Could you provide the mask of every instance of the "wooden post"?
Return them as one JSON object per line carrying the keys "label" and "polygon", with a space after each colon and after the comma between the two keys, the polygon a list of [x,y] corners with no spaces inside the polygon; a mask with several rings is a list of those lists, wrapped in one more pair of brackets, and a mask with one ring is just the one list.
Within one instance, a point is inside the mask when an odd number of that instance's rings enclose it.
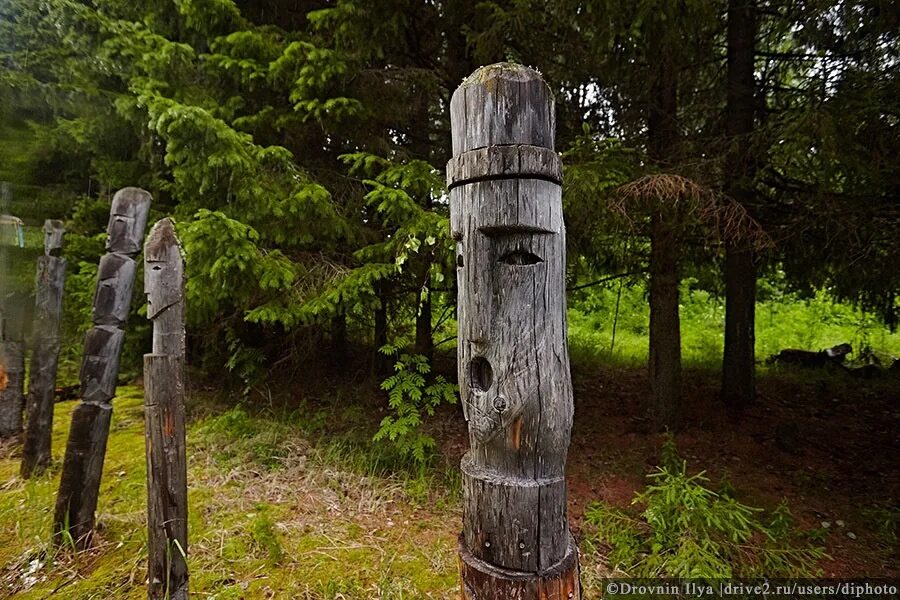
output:
{"label": "wooden post", "polygon": [[30,369],[30,379],[27,412],[28,417],[25,435],[21,468],[22,477],[26,478],[43,472],[49,464],[51,456],[52,423],[60,341],[60,324],[65,276],[66,261],[59,256],[65,229],[62,222],[57,220],[46,220],[43,229],[45,236],[45,255],[38,258],[33,336],[34,351]]}
{"label": "wooden post", "polygon": [[145,415],[145,433],[148,486],[148,593],[150,600],[183,600],[188,597],[187,548],[187,472],[185,435],[184,380],[185,335],[184,322],[184,270],[182,254],[172,220],[167,218],[160,221],[153,227],[145,245],[145,290],[148,300],[148,316],[153,322],[153,353],[144,355]]}
{"label": "wooden post", "polygon": [[[24,400],[25,348],[23,338],[22,308],[16,300],[13,291],[8,287],[9,273],[8,261],[14,254],[7,251],[6,240],[0,239],[0,365],[6,376],[6,385],[0,389],[0,438],[19,436],[22,431]],[[0,214],[8,212],[10,201],[10,185],[5,181],[0,183]]]}
{"label": "wooden post", "polygon": [[63,541],[66,531],[79,548],[89,547],[93,528],[112,410],[111,401],[115,394],[121,351],[124,339],[124,328],[130,305],[136,264],[131,256],[140,250],[151,201],[151,195],[142,189],[130,187],[119,190],[113,198],[108,229],[107,252],[100,262],[92,316],[94,327],[87,332],[80,376],[82,402],[74,409],[55,509],[54,534],[57,542]]}
{"label": "wooden post", "polygon": [[467,600],[576,600],[580,598],[577,548],[568,527],[565,465],[573,412],[572,391],[567,348],[565,282],[565,237],[561,198],[561,162],[554,150],[554,105],[550,89],[536,71],[517,65],[502,63],[477,69],[454,93],[451,102],[453,157],[447,164],[452,236],[457,242],[459,344],[458,349],[459,382],[471,448],[462,460],[464,521],[460,544],[462,597]]}

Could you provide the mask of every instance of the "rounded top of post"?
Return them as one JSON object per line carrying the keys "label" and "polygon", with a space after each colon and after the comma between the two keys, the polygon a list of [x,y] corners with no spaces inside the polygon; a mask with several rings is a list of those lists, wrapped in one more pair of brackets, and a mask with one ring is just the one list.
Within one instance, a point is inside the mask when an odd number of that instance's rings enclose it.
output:
{"label": "rounded top of post", "polygon": [[174,259],[181,260],[180,246],[180,242],[177,236],[174,222],[171,218],[167,217],[158,221],[152,228],[145,242],[144,250],[145,262],[166,261]]}
{"label": "rounded top of post", "polygon": [[555,115],[552,92],[540,74],[531,68],[511,63],[497,63],[479,68],[463,81],[451,98],[451,128],[454,157],[469,150],[495,145],[531,145],[550,149],[554,148]]}

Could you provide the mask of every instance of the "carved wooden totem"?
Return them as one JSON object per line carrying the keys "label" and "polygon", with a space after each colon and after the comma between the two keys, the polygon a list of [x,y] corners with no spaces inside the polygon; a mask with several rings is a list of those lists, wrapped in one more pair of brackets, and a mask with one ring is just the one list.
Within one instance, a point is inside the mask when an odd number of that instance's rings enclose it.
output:
{"label": "carved wooden totem", "polygon": [[55,509],[54,530],[57,541],[62,541],[62,531],[67,531],[79,547],[88,547],[92,534],[112,410],[111,402],[115,394],[121,350],[124,342],[124,328],[130,305],[136,266],[132,255],[140,251],[147,221],[151,199],[150,194],[142,189],[130,187],[119,190],[113,198],[108,229],[107,252],[100,261],[92,317],[94,327],[86,334],[83,360],[80,374],[82,402],[74,409]]}
{"label": "carved wooden totem", "polygon": [[567,350],[565,280],[565,236],[561,198],[561,162],[554,150],[554,104],[549,88],[538,73],[522,66],[502,63],[477,69],[452,95],[451,110],[453,157],[447,165],[452,235],[457,242],[459,384],[470,437],[470,450],[463,459],[464,523],[460,549],[463,597],[468,600],[571,600],[580,598],[577,549],[568,527],[565,465],[573,414],[572,391]]}
{"label": "carved wooden totem", "polygon": [[57,220],[46,220],[43,226],[45,255],[38,258],[36,285],[36,295],[33,332],[33,356],[30,369],[30,378],[27,411],[28,418],[24,441],[21,474],[26,478],[44,471],[50,463],[54,397],[60,348],[60,326],[65,276],[66,261],[60,255],[65,229],[62,222]]}
{"label": "carved wooden totem", "polygon": [[184,362],[185,348],[184,295],[184,262],[172,219],[163,219],[153,227],[145,245],[145,291],[148,302],[148,316],[153,322],[153,352],[144,356],[145,424],[148,488],[148,594],[150,600],[186,600],[188,596],[187,547],[187,464],[186,459]]}

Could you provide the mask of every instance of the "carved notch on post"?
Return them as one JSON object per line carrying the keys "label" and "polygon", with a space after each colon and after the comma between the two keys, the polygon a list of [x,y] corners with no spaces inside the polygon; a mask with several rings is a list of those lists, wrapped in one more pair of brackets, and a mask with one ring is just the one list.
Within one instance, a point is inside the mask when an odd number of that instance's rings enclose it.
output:
{"label": "carved notch on post", "polygon": [[565,234],[562,216],[560,159],[553,149],[554,118],[552,94],[538,72],[518,65],[498,64],[478,69],[456,90],[450,103],[454,155],[447,165],[453,238],[457,241],[459,333],[458,360],[460,390],[470,435],[470,450],[462,461],[464,521],[460,544],[462,590],[465,600],[577,600],[580,596],[577,550],[567,524],[564,471],[573,413],[566,335],[565,296]]}

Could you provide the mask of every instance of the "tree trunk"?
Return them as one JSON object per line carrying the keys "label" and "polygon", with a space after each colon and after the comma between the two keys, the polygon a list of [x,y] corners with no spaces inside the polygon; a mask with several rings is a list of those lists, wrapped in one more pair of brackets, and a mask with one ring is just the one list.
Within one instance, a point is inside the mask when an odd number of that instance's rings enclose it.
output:
{"label": "tree trunk", "polygon": [[334,360],[342,364],[347,358],[347,322],[346,313],[343,308],[339,308],[335,313],[332,319],[331,326],[331,350]]}
{"label": "tree trunk", "polygon": [[374,344],[373,353],[373,370],[376,376],[384,376],[389,370],[389,362],[386,356],[381,353],[379,349],[388,344],[388,297],[387,290],[388,284],[383,279],[375,283],[375,292],[379,302],[379,306],[375,309],[374,320],[374,331],[373,340]]}
{"label": "tree trunk", "polygon": [[[681,410],[681,365],[678,263],[681,251],[677,231],[678,217],[676,207],[659,206],[651,213],[651,248],[649,294],[650,314],[649,339],[649,370],[652,398],[649,412],[655,427],[660,430],[677,428]],[[657,166],[663,168],[674,164],[677,148],[677,85],[674,68],[666,59],[663,49],[657,49],[658,64],[648,116],[648,153]]]}
{"label": "tree trunk", "polygon": [[480,68],[455,91],[451,103],[453,157],[446,167],[451,207],[451,236],[456,240],[459,319],[458,374],[464,414],[468,424],[470,449],[462,460],[463,530],[459,546],[463,600],[577,600],[580,596],[577,550],[568,527],[565,468],[573,411],[566,333],[565,292],[565,232],[562,213],[560,160],[554,150],[552,93],[538,73],[524,67],[504,63]]}
{"label": "tree trunk", "polygon": [[[755,0],[729,0],[727,40],[728,50],[728,82],[726,112],[726,133],[732,146],[726,164],[726,192],[748,209],[753,197],[754,162],[751,156],[750,137],[753,131],[756,86],[753,72],[756,31]],[[752,249],[740,244],[726,242],[725,279],[726,305],[721,397],[731,411],[737,414],[755,399],[755,323],[756,267]]]}
{"label": "tree trunk", "polygon": [[649,349],[649,369],[652,397],[650,412],[655,428],[659,430],[675,429],[679,426],[681,406],[681,361],[678,274],[677,255],[679,251],[677,236],[666,216],[657,213],[651,217],[651,246],[649,302],[650,306]]}
{"label": "tree trunk", "polygon": [[730,244],[726,246],[725,269],[725,289],[726,299],[725,332],[722,377],[722,398],[731,411],[738,413],[755,400],[755,316],[756,268],[752,250],[745,248],[736,248]]}

